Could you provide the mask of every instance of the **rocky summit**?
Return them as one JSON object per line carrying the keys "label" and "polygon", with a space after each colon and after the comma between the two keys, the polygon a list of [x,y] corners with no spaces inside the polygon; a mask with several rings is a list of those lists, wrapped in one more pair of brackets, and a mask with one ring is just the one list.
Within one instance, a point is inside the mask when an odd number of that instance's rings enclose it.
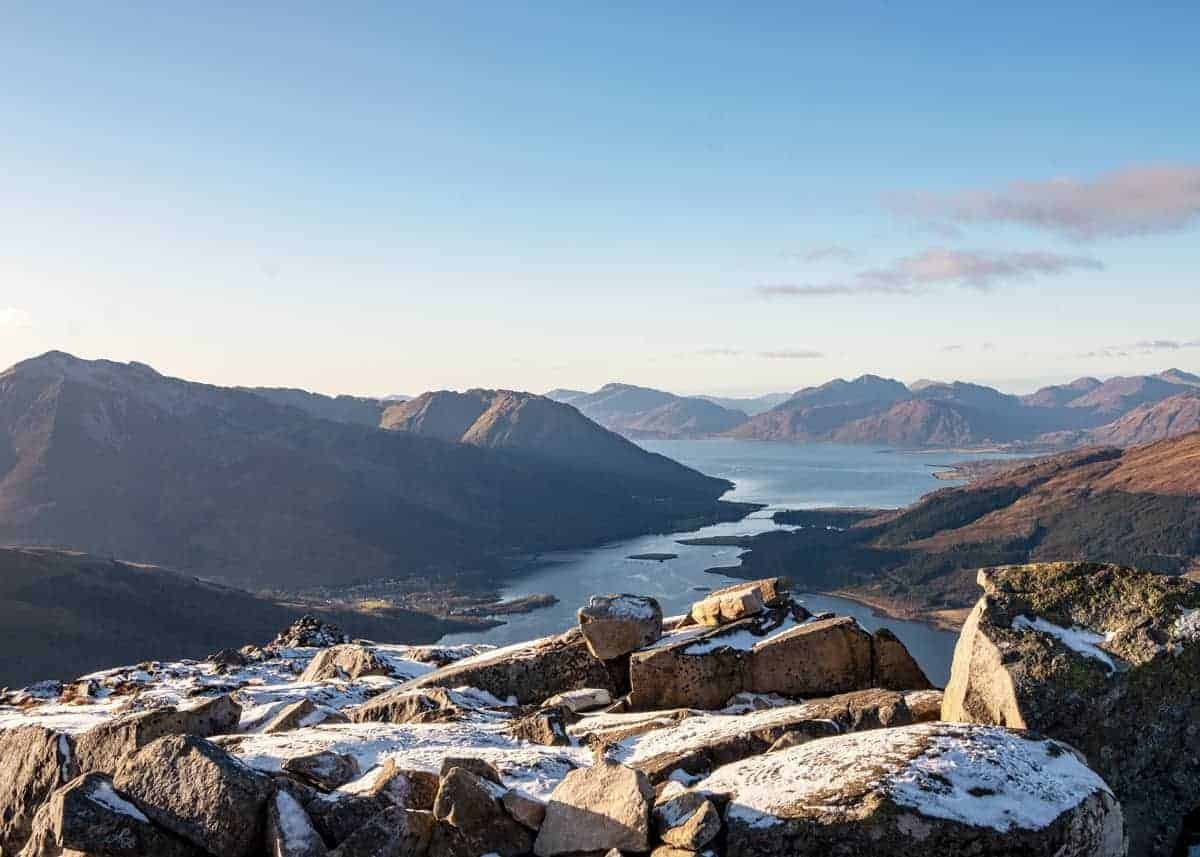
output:
{"label": "rocky summit", "polygon": [[1109,566],[1057,564],[985,570],[985,595],[963,631],[947,693],[933,688],[895,634],[865,631],[853,618],[811,614],[777,577],[712,592],[684,615],[664,617],[655,599],[627,594],[599,594],[580,607],[578,626],[551,637],[510,646],[409,646],[348,639],[341,630],[307,616],[266,644],[223,649],[204,661],[148,662],[0,693],[0,855],[24,857],[170,855],[174,857],[500,857],[647,854],[657,857],[782,857],[786,855],[1018,855],[1054,857],[1170,856],[1197,802],[1194,685],[1200,677],[1200,585]]}

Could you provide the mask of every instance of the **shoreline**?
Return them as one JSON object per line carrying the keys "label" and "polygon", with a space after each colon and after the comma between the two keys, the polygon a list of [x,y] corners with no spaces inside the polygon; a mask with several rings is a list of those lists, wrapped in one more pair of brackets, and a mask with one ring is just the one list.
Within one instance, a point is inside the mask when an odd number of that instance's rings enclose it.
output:
{"label": "shoreline", "polygon": [[902,606],[900,602],[883,596],[868,595],[854,589],[832,589],[828,590],[813,590],[815,594],[819,594],[837,597],[863,605],[888,618],[919,622],[940,630],[958,633],[970,612],[971,607],[924,611]]}

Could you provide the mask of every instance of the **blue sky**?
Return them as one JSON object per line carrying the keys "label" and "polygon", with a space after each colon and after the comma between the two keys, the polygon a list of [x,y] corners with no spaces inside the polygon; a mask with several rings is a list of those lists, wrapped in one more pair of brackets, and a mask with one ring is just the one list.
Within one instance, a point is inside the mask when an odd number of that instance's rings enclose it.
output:
{"label": "blue sky", "polygon": [[763,393],[871,371],[904,379],[958,377],[1019,389],[1079,375],[1200,367],[1200,64],[1196,60],[1197,4],[994,4],[756,4],[690,3],[255,4],[254,11],[223,4],[47,4],[8,8],[0,35],[4,129],[0,142],[0,364],[51,348],[151,364],[169,373],[219,383],[275,384],[363,394],[483,386],[591,388],[615,379],[689,392]]}

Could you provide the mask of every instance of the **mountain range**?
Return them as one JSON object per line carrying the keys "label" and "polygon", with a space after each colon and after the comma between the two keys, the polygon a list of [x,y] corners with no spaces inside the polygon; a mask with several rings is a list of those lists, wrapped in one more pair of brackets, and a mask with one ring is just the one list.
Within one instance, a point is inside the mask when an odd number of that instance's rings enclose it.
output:
{"label": "mountain range", "polygon": [[1200,428],[1200,377],[1174,368],[1156,375],[1117,377],[1103,381],[1087,376],[1067,384],[1049,386],[1022,397],[973,383],[922,380],[907,386],[898,380],[867,374],[851,380],[838,379],[785,396],[762,397],[757,404],[777,401],[769,407],[728,408],[738,400],[675,396],[671,393],[623,384],[609,384],[592,394],[568,390],[552,390],[547,396],[572,405],[596,422],[628,436],[665,438],[716,436],[787,442],[831,442],[941,448],[1006,445],[1019,449],[1053,450],[1086,444],[1130,445],[1177,436]]}
{"label": "mountain range", "polygon": [[[239,586],[293,590],[376,579],[421,577],[468,582],[493,575],[501,558],[741,516],[746,509],[717,499],[732,486],[649,452],[585,419],[574,409],[540,397],[477,391],[446,404],[444,393],[422,397],[422,406],[388,402],[373,425],[371,401],[323,397],[296,391],[223,388],[163,376],[144,364],[84,360],[52,351],[0,372],[0,543],[55,546],[161,565]],[[468,422],[437,417],[469,400]]]}

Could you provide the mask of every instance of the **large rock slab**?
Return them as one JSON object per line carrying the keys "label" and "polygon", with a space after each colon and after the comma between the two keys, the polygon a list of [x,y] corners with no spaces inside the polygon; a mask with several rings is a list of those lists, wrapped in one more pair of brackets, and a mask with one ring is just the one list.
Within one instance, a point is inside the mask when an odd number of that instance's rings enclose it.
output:
{"label": "large rock slab", "polygon": [[784,606],[788,598],[786,582],[781,578],[768,578],[760,580],[736,584],[716,590],[693,605],[689,614],[692,621],[701,625],[720,625],[741,620],[762,612],[768,607]]}
{"label": "large rock slab", "polygon": [[878,687],[901,691],[912,691],[927,690],[934,687],[913,656],[890,629],[881,628],[872,633],[873,668],[874,672],[873,684]]}
{"label": "large rock slab", "polygon": [[301,682],[313,682],[338,679],[351,680],[370,675],[389,675],[391,671],[389,665],[370,648],[362,645],[346,643],[324,648],[314,656],[300,677]]}
{"label": "large rock slab", "polygon": [[493,853],[503,857],[516,857],[529,852],[534,838],[529,829],[509,815],[502,802],[507,790],[502,786],[462,768],[453,767],[443,776],[434,805],[433,814],[438,821],[453,826],[473,854]]}
{"label": "large rock slab", "polygon": [[663,612],[657,600],[646,596],[621,594],[617,595],[593,595],[585,606],[576,612],[580,630],[592,655],[602,661],[617,658],[653,643],[661,637],[663,624]]}
{"label": "large rock slab", "polygon": [[266,844],[269,857],[325,857],[329,851],[300,802],[287,791],[280,788],[269,802],[266,826]]}
{"label": "large rock slab", "polygon": [[434,826],[434,818],[427,812],[390,808],[377,815],[356,831],[330,853],[332,857],[419,857],[427,852]]}
{"label": "large rock slab", "polygon": [[0,732],[0,854],[17,854],[30,836],[34,818],[39,808],[49,797],[52,792],[72,779],[76,770],[73,754],[73,743],[68,737],[37,726],[26,726]]}
{"label": "large rock slab", "polygon": [[1129,831],[1131,854],[1165,857],[1173,851],[1186,815],[1200,805],[1200,608],[1200,584],[1111,565],[1073,562],[1022,565],[985,569],[978,576],[985,593],[962,628],[942,709],[943,720],[996,724],[1035,730],[1077,747],[1114,790],[1122,805]]}
{"label": "large rock slab", "polygon": [[993,727],[941,724],[921,724],[826,739],[726,766],[694,787],[724,806],[725,857],[787,857],[870,854],[874,857],[956,857],[967,854],[983,857],[1124,857],[1122,810],[1103,780],[1063,743]]}
{"label": "large rock slab", "polygon": [[302,728],[324,724],[348,723],[350,719],[337,710],[315,704],[311,699],[304,698],[284,707],[262,730],[264,734],[276,734]]}
{"label": "large rock slab", "polygon": [[427,688],[399,689],[384,694],[351,711],[352,719],[356,722],[425,723],[445,722],[459,719],[464,712],[446,687],[429,687]]}
{"label": "large rock slab", "polygon": [[793,697],[827,696],[874,686],[872,638],[852,617],[836,617],[829,619],[808,622],[757,644],[752,648],[749,659],[749,674],[745,689],[760,693],[776,693]]}
{"label": "large rock slab", "polygon": [[157,857],[202,857],[203,852],[192,845],[154,826],[145,815],[124,796],[115,790],[109,777],[103,774],[91,773],[77,778],[52,794],[36,815],[31,837],[19,857],[63,857],[67,855],[153,855]]}
{"label": "large rock slab", "polygon": [[534,853],[540,857],[547,857],[576,852],[617,850],[636,852],[648,852],[650,844],[650,812],[654,802],[654,792],[645,774],[600,758],[594,766],[570,772],[552,793],[534,847]]}
{"label": "large rock slab", "polygon": [[411,772],[400,769],[392,759],[386,759],[383,763],[367,772],[364,776],[331,795],[298,794],[314,825],[325,840],[334,845],[340,844],[378,815],[388,810],[431,810],[436,792],[438,780],[428,781],[432,776],[424,772]]}
{"label": "large rock slab", "polygon": [[605,664],[591,654],[579,628],[561,634],[463,659],[413,680],[364,704],[355,712],[356,719],[374,719],[369,712],[390,705],[389,700],[416,688],[441,687],[471,687],[486,691],[503,700],[513,696],[520,705],[539,703],[557,693],[584,688],[601,688],[615,695],[618,690]]}
{"label": "large rock slab", "polygon": [[229,694],[202,701],[185,708],[165,707],[120,717],[94,727],[76,738],[76,752],[81,773],[100,772],[112,775],[116,773],[122,761],[153,741],[165,736],[190,734],[206,738],[236,732],[243,708]]}
{"label": "large rock slab", "polygon": [[245,857],[262,845],[264,806],[274,789],[268,777],[251,769],[207,740],[194,736],[169,736],[154,741],[126,760],[114,780],[115,787],[129,796],[139,809],[155,823],[217,857]]}

